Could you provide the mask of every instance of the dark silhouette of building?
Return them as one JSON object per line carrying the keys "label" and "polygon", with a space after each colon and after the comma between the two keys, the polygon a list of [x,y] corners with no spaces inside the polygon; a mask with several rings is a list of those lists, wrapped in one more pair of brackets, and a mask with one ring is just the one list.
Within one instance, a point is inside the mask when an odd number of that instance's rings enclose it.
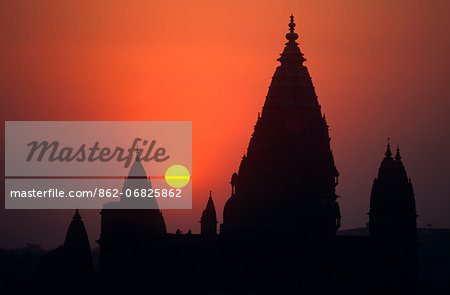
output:
{"label": "dark silhouette of building", "polygon": [[[149,200],[151,209],[128,209],[127,199],[105,205],[101,213],[100,260],[100,279],[93,285],[100,286],[101,291],[130,291],[130,288],[144,288],[154,293],[245,294],[414,294],[417,288],[417,266],[416,213],[413,190],[398,152],[393,159],[389,144],[373,186],[370,204],[368,236],[334,235],[340,226],[340,212],[335,191],[339,175],[334,163],[325,116],[321,112],[308,69],[302,64],[306,61],[296,42],[298,35],[294,32],[295,24],[291,15],[286,46],[279,60],[281,64],[274,74],[262,112],[258,119],[246,153],[243,157],[238,172],[231,176],[231,195],[224,206],[223,223],[217,236],[217,217],[211,194],[201,217],[201,234],[183,234],[180,229],[174,234],[167,233],[163,217],[153,197]],[[138,154],[122,189],[151,188],[151,184],[141,163]],[[78,245],[85,230],[77,212],[68,232],[67,245]]]}
{"label": "dark silhouette of building", "polygon": [[92,257],[90,245],[87,233],[85,227],[77,208],[68,228],[65,239],[64,244],[58,248],[42,256],[40,261],[39,268],[40,272],[49,277],[59,278],[63,277],[66,278],[69,276],[74,277],[87,276],[92,270]]}
{"label": "dark silhouette of building", "polygon": [[388,270],[392,280],[387,282],[387,288],[395,292],[403,291],[413,295],[417,288],[417,275],[418,271],[417,258],[417,231],[416,218],[417,218],[414,194],[411,181],[408,177],[400,156],[400,152],[398,146],[394,159],[392,156],[389,143],[388,144],[385,156],[380,166],[377,178],[374,179],[371,195],[369,217],[369,235],[373,242],[376,243],[378,250],[383,252],[383,255],[389,258],[388,262],[391,267]]}
{"label": "dark silhouette of building", "polygon": [[417,241],[416,214],[414,195],[411,183],[407,176],[406,171],[401,160],[399,149],[397,147],[397,155],[393,157],[388,143],[386,152],[379,169],[378,176],[374,180],[371,195],[368,227],[369,235],[342,235],[336,236],[334,250],[333,279],[334,289],[342,294],[355,293],[380,294],[416,294],[418,289]]}
{"label": "dark silhouette of building", "polygon": [[217,233],[217,226],[218,220],[217,222],[216,212],[213,200],[212,201],[211,190],[210,193],[208,201],[205,209],[202,213],[201,220],[200,219],[201,227],[201,235],[204,236],[215,236]]}
{"label": "dark silhouette of building", "polygon": [[335,166],[331,149],[327,123],[321,111],[312,81],[307,68],[303,63],[306,61],[297,43],[298,35],[294,32],[295,24],[291,15],[290,31],[286,36],[288,41],[280,58],[281,65],[277,67],[271,82],[262,113],[258,118],[246,153],[243,157],[237,174],[232,177],[232,194],[224,208],[224,219],[220,229],[222,234],[269,232],[277,234],[283,232],[307,235],[334,235],[340,225],[340,212],[335,191],[339,174]]}
{"label": "dark silhouette of building", "polygon": [[[146,257],[145,253],[154,239],[162,235],[166,234],[166,228],[163,216],[159,209],[155,198],[131,198],[127,197],[127,193],[132,192],[137,189],[149,191],[152,187],[151,181],[147,178],[145,170],[140,160],[140,153],[138,152],[135,160],[126,179],[123,187],[120,201],[105,204],[101,213],[101,232],[100,239],[97,241],[100,246],[100,265],[103,270],[113,272],[119,270],[124,270],[130,268],[134,268],[137,264],[146,262],[141,258]],[[129,209],[139,207],[145,209]]]}
{"label": "dark silhouette of building", "polygon": [[75,272],[88,272],[92,270],[92,258],[90,245],[88,237],[85,227],[78,210],[77,208],[75,213],[67,231],[64,244],[64,250],[65,254],[70,261],[71,266],[70,269]]}
{"label": "dark silhouette of building", "polygon": [[369,217],[369,224],[370,236],[378,240],[393,241],[411,244],[416,243],[417,237],[417,233],[416,218],[417,218],[414,194],[411,181],[408,179],[406,171],[402,162],[398,146],[395,158],[392,157],[389,143],[388,143],[385,157],[380,166],[377,178],[374,179],[371,195]]}

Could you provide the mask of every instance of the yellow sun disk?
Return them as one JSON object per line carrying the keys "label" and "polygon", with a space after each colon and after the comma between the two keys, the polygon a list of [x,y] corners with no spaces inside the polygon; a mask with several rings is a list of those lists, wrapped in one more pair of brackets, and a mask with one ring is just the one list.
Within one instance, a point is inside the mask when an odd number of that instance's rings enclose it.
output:
{"label": "yellow sun disk", "polygon": [[189,171],[185,166],[181,165],[173,165],[167,169],[165,175],[165,179],[168,185],[174,188],[181,188],[185,186],[189,183],[190,179],[190,175]]}

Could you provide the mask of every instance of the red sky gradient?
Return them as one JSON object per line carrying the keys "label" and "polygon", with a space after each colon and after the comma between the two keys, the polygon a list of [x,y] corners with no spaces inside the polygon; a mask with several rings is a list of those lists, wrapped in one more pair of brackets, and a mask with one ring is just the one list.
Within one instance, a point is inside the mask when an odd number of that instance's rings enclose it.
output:
{"label": "red sky gradient", "polygon": [[[385,150],[386,138],[391,136],[393,146],[399,143],[405,166],[415,188],[419,226],[450,227],[449,135],[450,85],[450,32],[450,1],[378,1],[360,0],[348,1],[29,1],[0,1],[0,87],[2,120],[193,120],[193,169],[194,201],[192,210],[163,211],[169,231],[181,230],[199,232],[199,219],[211,188],[220,220],[223,206],[230,193],[229,181],[247,147],[257,115],[262,106],[288,31],[289,14],[294,13],[300,45],[330,127],[331,143],[337,167],[341,175],[338,190],[344,228],[364,226],[368,219],[370,189]],[[0,247],[22,246],[27,242],[39,243],[47,247],[54,247],[62,243],[72,212],[2,210],[0,214]],[[100,215],[94,212],[82,212],[92,243],[98,238]],[[4,158],[3,143],[0,151]]]}

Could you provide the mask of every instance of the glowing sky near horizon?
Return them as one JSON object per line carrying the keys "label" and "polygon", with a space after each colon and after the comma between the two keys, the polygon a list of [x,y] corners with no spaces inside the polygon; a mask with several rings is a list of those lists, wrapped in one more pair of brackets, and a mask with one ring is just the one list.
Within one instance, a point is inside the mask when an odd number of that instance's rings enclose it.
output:
{"label": "glowing sky near horizon", "polygon": [[[450,37],[449,1],[373,1],[367,0],[311,1],[41,1],[0,1],[0,74],[1,116],[4,120],[187,120],[193,122],[193,210],[163,211],[169,231],[192,229],[194,233],[199,231],[199,221],[211,189],[220,221],[223,206],[230,193],[229,181],[247,147],[257,115],[262,106],[288,31],[289,14],[294,13],[299,41],[322,107],[330,126],[331,144],[340,176],[338,191],[344,229],[366,225],[370,190],[385,150],[386,138],[390,136],[392,145],[400,144],[403,160],[415,190],[419,226],[450,227],[449,135],[450,85]],[[31,241],[52,248],[62,242],[73,212],[5,211],[0,211],[0,247],[17,247]],[[92,243],[98,238],[100,215],[95,211],[82,213]]]}

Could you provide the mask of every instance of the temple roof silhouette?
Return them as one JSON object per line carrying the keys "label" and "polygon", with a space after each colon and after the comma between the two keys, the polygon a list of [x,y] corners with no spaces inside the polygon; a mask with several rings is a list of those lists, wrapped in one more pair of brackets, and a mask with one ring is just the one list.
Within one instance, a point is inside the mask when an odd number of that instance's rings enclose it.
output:
{"label": "temple roof silhouette", "polygon": [[416,218],[417,218],[414,193],[411,181],[408,177],[401,158],[399,146],[397,148],[395,157],[393,157],[390,147],[389,138],[385,155],[380,165],[377,177],[374,180],[371,193],[369,217],[370,216],[369,222],[370,234],[374,237],[381,239],[410,242],[416,240]]}
{"label": "temple roof silhouette", "polygon": [[215,223],[219,222],[217,220],[216,212],[213,200],[212,199],[211,190],[210,193],[207,203],[206,207],[202,213],[201,219],[200,222],[203,223],[203,222],[208,223]]}
{"label": "temple roof silhouette", "polygon": [[78,209],[76,209],[75,213],[69,226],[66,235],[64,243],[64,247],[68,249],[78,249],[82,251],[89,251],[90,253],[90,248],[88,236],[86,231],[85,226]]}
{"label": "temple roof silhouette", "polygon": [[[320,107],[303,55],[298,46],[294,20],[291,15],[287,40],[269,89],[262,113],[257,115],[257,121],[246,153],[242,158],[238,171],[231,176],[231,195],[225,205],[220,235],[217,235],[217,218],[211,192],[200,220],[202,234],[183,234],[179,228],[175,234],[167,234],[163,217],[159,209],[102,210],[101,217],[99,293],[114,293],[122,283],[123,292],[135,293],[147,290],[154,293],[195,294],[336,294],[416,294],[417,278],[417,251],[415,201],[411,182],[407,177],[398,146],[394,158],[389,142],[372,187],[369,217],[369,236],[334,235],[340,225],[340,211],[335,190],[339,177],[331,150],[327,123]],[[77,209],[67,233],[66,244],[45,260],[44,267],[59,262],[61,257],[76,257],[64,252],[66,245],[84,244],[87,237],[81,217]],[[147,179],[145,170],[137,155],[122,189],[151,188],[151,182]],[[71,268],[76,265],[71,258],[63,263]],[[43,268],[43,273],[48,274],[49,266]]]}
{"label": "temple roof silhouette", "polygon": [[408,183],[408,179],[406,171],[401,159],[400,150],[397,145],[396,154],[394,158],[390,147],[389,138],[388,140],[385,155],[383,159],[379,168],[377,180],[379,182],[384,182],[393,184],[394,183]]}
{"label": "temple roof silhouette", "polygon": [[338,174],[331,150],[327,123],[322,113],[313,84],[307,68],[304,64],[306,60],[297,43],[298,35],[295,31],[294,17],[290,16],[289,31],[286,35],[287,42],[279,59],[281,64],[277,67],[272,79],[261,114],[258,113],[256,124],[248,146],[247,153],[243,155],[238,171],[232,178],[232,193],[224,208],[224,221],[220,231],[226,233],[244,231],[268,230],[277,232],[285,230],[290,232],[297,231],[312,231],[327,234],[334,234],[339,226],[340,213],[335,190]]}

